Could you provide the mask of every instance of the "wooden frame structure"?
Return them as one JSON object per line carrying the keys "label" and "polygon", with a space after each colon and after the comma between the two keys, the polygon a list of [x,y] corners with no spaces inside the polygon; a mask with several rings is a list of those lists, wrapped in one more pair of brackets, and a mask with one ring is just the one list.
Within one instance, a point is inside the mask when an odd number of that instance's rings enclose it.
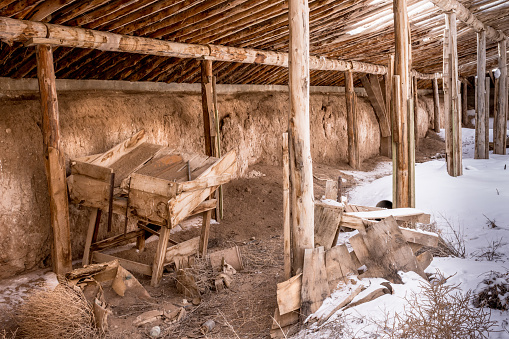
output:
{"label": "wooden frame structure", "polygon": [[[458,29],[463,33],[471,28],[497,43],[500,51],[496,57],[479,63],[486,67],[496,61],[503,75],[498,86],[496,152],[505,152],[503,126],[507,117],[506,36],[503,30],[509,28],[509,24],[503,23],[494,28],[493,4],[489,1],[467,8],[455,0],[431,0],[437,7],[428,7],[409,17],[409,12],[417,9],[415,2],[396,0],[374,5],[367,0],[330,5],[328,1],[291,1],[287,4],[271,0],[256,4],[238,0],[231,4],[222,0],[213,0],[196,4],[134,1],[119,7],[117,2],[97,1],[84,3],[68,1],[41,0],[34,2],[0,1],[0,74],[13,77],[29,77],[38,72],[44,118],[44,135],[48,182],[52,207],[51,217],[55,238],[54,248],[55,270],[64,271],[69,267],[70,249],[68,218],[63,197],[65,186],[62,152],[59,146],[58,108],[54,83],[55,76],[74,78],[97,77],[103,79],[200,82],[204,78],[204,119],[210,123],[205,130],[207,152],[212,153],[215,120],[211,117],[210,80],[214,60],[219,83],[229,78],[232,83],[262,83],[277,84],[290,83],[291,109],[289,124],[290,166],[294,231],[298,236],[294,244],[299,254],[313,243],[309,228],[312,223],[312,177],[309,150],[309,131],[306,127],[309,117],[309,85],[341,85],[337,72],[346,72],[351,122],[347,128],[355,132],[355,114],[354,73],[386,75],[386,114],[391,112],[392,153],[395,165],[394,202],[399,207],[414,205],[414,105],[416,101],[411,89],[425,83],[434,86],[435,98],[434,130],[439,130],[438,71],[444,61],[438,50],[440,37],[432,34],[446,24],[436,15],[442,11],[453,11],[462,24]],[[470,38],[465,34],[458,34],[452,53],[451,65],[457,69],[446,80],[451,90],[458,87],[458,69],[470,76],[475,66],[471,53],[476,47],[465,42]],[[461,175],[461,143],[458,139],[460,128],[452,114],[452,136],[447,158],[453,160],[451,175]],[[455,89],[450,101],[453,112],[460,112],[459,99]],[[394,45],[395,65],[384,66],[388,49],[391,53]],[[392,38],[392,18],[384,15],[392,6],[394,10],[395,39]],[[359,166],[354,142],[350,164],[355,167]],[[456,46],[465,46],[461,62],[457,61]],[[477,96],[478,106],[482,108],[485,92],[480,90]],[[366,56],[357,61],[358,46],[363,46]],[[416,53],[411,56],[410,35],[414,40]],[[338,18],[345,18],[342,27],[337,27]],[[484,86],[482,68],[478,86]],[[384,105],[377,99],[380,116]],[[421,80],[412,86],[411,76]],[[355,133],[350,133],[350,141],[355,140]],[[372,16],[370,20],[360,20],[366,16]],[[379,119],[381,131],[384,119]],[[411,69],[412,63],[420,70]],[[452,28],[452,18],[447,25]],[[387,130],[382,137],[388,138]],[[369,27],[357,32],[363,26]]]}

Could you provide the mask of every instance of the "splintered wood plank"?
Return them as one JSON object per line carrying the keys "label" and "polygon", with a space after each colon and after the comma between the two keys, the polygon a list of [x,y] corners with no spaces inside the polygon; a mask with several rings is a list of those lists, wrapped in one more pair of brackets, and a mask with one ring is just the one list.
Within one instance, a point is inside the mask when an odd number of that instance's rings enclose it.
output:
{"label": "splintered wood plank", "polygon": [[410,243],[413,243],[428,247],[438,247],[438,236],[439,235],[427,232],[423,232],[416,230],[400,227],[399,228],[402,233],[405,240]]}
{"label": "splintered wood plank", "polygon": [[332,291],[335,289],[340,281],[344,281],[348,275],[357,275],[357,270],[358,266],[354,263],[346,245],[339,245],[332,248],[325,252],[325,254],[327,277],[329,285],[329,290]]}
{"label": "splintered wood plank", "polygon": [[104,167],[84,162],[73,160],[71,163],[71,174],[76,174],[86,176],[105,182],[110,183],[110,181],[112,170],[111,168]]}
{"label": "splintered wood plank", "polygon": [[286,338],[288,334],[290,326],[296,324],[299,320],[299,311],[294,311],[290,312],[283,315],[280,315],[278,307],[276,307],[271,328],[270,333],[271,338]]}
{"label": "splintered wood plank", "polygon": [[422,253],[416,257],[419,267],[424,271],[431,263],[433,260],[433,255],[428,251]]}
{"label": "splintered wood plank", "polygon": [[174,150],[168,150],[168,154],[164,149],[164,153],[160,152],[156,155],[148,162],[143,167],[139,169],[136,173],[148,176],[155,177],[168,180],[169,178],[164,177],[162,174],[166,171],[175,166],[181,165],[183,161],[181,154],[176,154],[170,153]]}
{"label": "splintered wood plank", "polygon": [[187,257],[191,255],[194,255],[198,253],[199,245],[199,241],[200,237],[199,236],[183,242],[176,245],[170,247],[166,249],[166,252],[164,262],[166,264],[173,262],[175,257]]}
{"label": "splintered wood plank", "polygon": [[222,267],[223,260],[237,270],[243,270],[244,267],[242,259],[239,248],[236,246],[230,248],[214,252],[209,255],[211,265],[214,270],[221,271]]}
{"label": "splintered wood plank", "polygon": [[119,159],[110,165],[115,174],[115,187],[118,187],[124,179],[134,172],[142,166],[154,156],[154,154],[163,146],[147,143],[143,143],[128,153],[119,158]]}
{"label": "splintered wood plank", "polygon": [[289,312],[297,310],[301,307],[301,300],[302,278],[302,273],[299,274],[283,282],[277,284],[277,298],[278,308],[281,315],[283,315]]}
{"label": "splintered wood plank", "polygon": [[[217,185],[200,190],[188,192],[184,192],[176,197],[177,198],[171,200],[169,205],[171,224],[176,225],[185,218],[202,202],[210,196],[217,188]],[[220,159],[213,165],[203,172],[197,179],[204,178],[208,176],[216,176],[221,175],[224,173],[229,174],[233,176],[236,172],[237,164],[235,151],[233,149]]]}
{"label": "splintered wood plank", "polygon": [[377,210],[363,211],[351,212],[345,213],[349,216],[354,216],[370,220],[375,219],[383,219],[389,216],[393,216],[397,220],[413,222],[429,223],[430,219],[430,215],[426,214],[422,211],[414,208],[396,208],[394,209],[387,209]]}
{"label": "splintered wood plank", "polygon": [[148,265],[117,257],[96,251],[92,253],[93,261],[100,263],[114,261],[112,260],[117,260],[120,265],[129,271],[137,272],[148,276],[152,275],[152,266]]}
{"label": "splintered wood plank", "polygon": [[364,258],[365,262],[369,272],[370,267],[374,266],[383,270],[382,277],[394,282],[402,282],[397,272],[401,270],[405,272],[411,271],[415,272],[425,279],[428,279],[422,269],[418,266],[417,261],[397,224],[396,220],[392,217],[387,218],[366,228],[366,233],[362,236],[369,254],[368,258]]}
{"label": "splintered wood plank", "polygon": [[339,206],[330,205],[320,202],[315,202],[315,206],[314,211],[315,215],[314,224],[315,228],[314,233],[315,246],[323,246],[326,250],[331,248],[334,245],[333,242],[341,220],[343,211],[343,207]]}
{"label": "splintered wood plank", "polygon": [[329,286],[327,280],[327,273],[325,265],[325,255],[324,248],[322,246],[312,249],[305,249],[304,255],[303,270],[301,296],[302,300],[301,309],[301,314],[304,319],[319,309],[325,299],[330,295]]}
{"label": "splintered wood plank", "polygon": [[109,205],[108,203],[109,199],[110,186],[109,182],[100,181],[87,176],[75,174],[67,177],[67,183],[69,194],[69,198],[73,203],[107,210]]}
{"label": "splintered wood plank", "polygon": [[115,146],[95,159],[90,161],[90,163],[101,166],[105,167],[109,167],[123,156],[142,144],[145,139],[145,130],[141,130],[130,138],[123,142]]}

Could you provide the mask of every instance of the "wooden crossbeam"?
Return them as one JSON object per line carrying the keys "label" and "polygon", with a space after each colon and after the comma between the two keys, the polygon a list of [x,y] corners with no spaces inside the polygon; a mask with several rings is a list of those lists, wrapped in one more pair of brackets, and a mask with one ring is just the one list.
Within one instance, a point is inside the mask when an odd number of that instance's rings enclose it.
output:
{"label": "wooden crossbeam", "polygon": [[[154,55],[182,58],[199,58],[208,57],[210,60],[260,64],[287,67],[289,58],[287,53],[269,51],[244,48],[238,48],[219,45],[206,45],[179,43],[163,40],[126,35],[94,30],[15,19],[0,16],[0,40],[8,42],[18,41],[25,42],[31,39],[31,43],[36,44],[46,43],[56,46],[87,48],[109,51]],[[309,69],[314,70],[345,71],[349,70],[362,73],[379,74],[384,74],[388,71],[385,66],[361,62],[310,56],[309,61]]]}

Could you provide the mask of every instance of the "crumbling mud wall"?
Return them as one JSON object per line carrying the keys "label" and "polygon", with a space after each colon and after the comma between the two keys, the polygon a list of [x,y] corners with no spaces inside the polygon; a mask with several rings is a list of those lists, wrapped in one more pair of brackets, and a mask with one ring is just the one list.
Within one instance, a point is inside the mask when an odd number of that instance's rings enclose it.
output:
{"label": "crumbling mud wall", "polygon": [[[0,96],[0,240],[0,278],[11,276],[24,271],[49,265],[50,261],[51,228],[49,222],[49,203],[42,150],[41,116],[38,92]],[[106,91],[83,91],[79,92],[59,92],[61,140],[67,163],[70,158],[103,152],[141,129],[145,129],[148,141],[187,151],[200,152],[204,151],[201,99],[199,93],[129,93]],[[219,95],[218,103],[223,152],[234,148],[238,151],[239,174],[244,173],[249,165],[259,162],[276,165],[281,163],[281,135],[287,128],[287,116],[289,109],[288,92],[250,92],[248,93]],[[311,117],[312,154],[314,162],[330,164],[347,161],[347,142],[345,98],[342,94],[323,94],[313,93],[311,97],[310,113]],[[366,98],[359,97],[358,108],[360,151],[361,160],[379,154],[379,127],[371,106]],[[70,206],[73,258],[78,259],[82,255],[89,212],[87,208]],[[427,112],[419,109],[419,121],[428,121]],[[423,136],[428,127],[420,123],[419,135]]]}

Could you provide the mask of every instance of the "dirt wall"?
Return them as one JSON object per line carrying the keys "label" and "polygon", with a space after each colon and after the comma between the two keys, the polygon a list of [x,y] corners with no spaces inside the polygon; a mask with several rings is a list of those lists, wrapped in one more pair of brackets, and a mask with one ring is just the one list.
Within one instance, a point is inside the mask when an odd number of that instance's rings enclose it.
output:
{"label": "dirt wall", "polygon": [[[42,151],[41,118],[39,99],[37,93],[0,97],[0,240],[0,278],[9,276],[38,267],[47,266],[50,262],[51,229],[49,222],[49,204]],[[200,152],[204,149],[201,104],[201,97],[197,94],[175,93],[148,93],[88,92],[60,92],[59,99],[62,145],[67,161],[73,157],[103,152],[141,129],[145,129],[149,141],[187,151]],[[284,92],[251,93],[220,95],[218,99],[223,152],[235,148],[238,152],[240,173],[244,173],[248,166],[255,163],[279,164],[281,160],[281,134],[287,127],[287,114],[289,110],[288,94]],[[332,164],[347,160],[347,141],[345,99],[343,94],[316,94],[311,94],[311,129],[313,162]],[[358,99],[360,152],[361,160],[377,155],[379,150],[379,130],[377,121],[367,98]],[[89,212],[87,208],[70,206],[73,258],[78,259],[82,255]],[[427,129],[428,114],[424,106],[419,112],[419,135],[423,136]]]}

